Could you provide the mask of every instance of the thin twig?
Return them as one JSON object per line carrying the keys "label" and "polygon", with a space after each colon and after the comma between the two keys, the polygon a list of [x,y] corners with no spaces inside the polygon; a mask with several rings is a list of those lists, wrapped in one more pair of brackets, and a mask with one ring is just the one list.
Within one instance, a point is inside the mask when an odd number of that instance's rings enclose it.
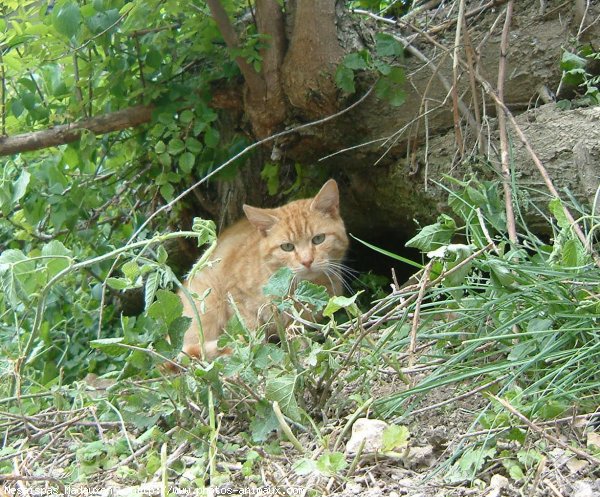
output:
{"label": "thin twig", "polygon": [[433,409],[436,409],[443,406],[457,401],[462,400],[482,391],[487,389],[491,386],[505,379],[510,375],[507,374],[478,387],[458,396],[450,398],[435,404],[429,405],[424,407],[410,412],[410,417]]}
{"label": "thin twig", "polygon": [[459,57],[459,52],[462,26],[463,28],[465,5],[465,0],[460,0],[459,9],[455,35],[455,40],[453,52],[453,62],[452,66],[453,72],[452,98],[453,102],[453,109],[454,127],[456,143],[461,156],[462,158],[464,155],[464,145],[460,123],[458,104],[458,79]]}
{"label": "thin twig", "polygon": [[410,333],[410,342],[408,352],[408,363],[409,367],[414,366],[417,337],[417,332],[420,319],[420,311],[422,303],[432,267],[436,259],[432,259],[425,268],[421,279],[419,291],[416,301],[412,325]]}
{"label": "thin twig", "polygon": [[[509,239],[513,245],[517,243],[517,235],[513,204],[513,196],[511,186],[511,175],[509,159],[509,154],[508,135],[506,127],[506,117],[501,107],[497,105],[497,113],[501,150],[501,161],[502,179],[505,201],[505,207],[507,228]],[[504,102],[504,86],[506,74],[506,65],[509,42],[510,27],[513,10],[513,0],[510,0],[507,5],[505,22],[504,24],[500,48],[500,58],[498,72],[498,78],[497,93],[499,101]]]}
{"label": "thin twig", "polygon": [[594,464],[600,465],[600,459],[581,449],[571,446],[554,436],[549,434],[544,430],[532,422],[515,408],[507,401],[492,394],[490,396],[504,407],[512,414],[518,418],[529,427],[528,428],[545,438],[549,441],[565,450],[570,451],[580,457],[585,459]]}

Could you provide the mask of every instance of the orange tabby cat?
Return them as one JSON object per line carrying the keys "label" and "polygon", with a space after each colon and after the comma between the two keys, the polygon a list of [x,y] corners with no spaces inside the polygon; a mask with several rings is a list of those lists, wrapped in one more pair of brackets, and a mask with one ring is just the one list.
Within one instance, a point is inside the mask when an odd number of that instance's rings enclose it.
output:
{"label": "orange tabby cat", "polygon": [[267,322],[272,316],[269,306],[269,297],[263,294],[263,287],[274,272],[283,267],[289,267],[295,275],[294,281],[308,280],[326,287],[331,294],[341,294],[343,281],[341,261],[346,253],[348,241],[343,221],[339,213],[339,194],[337,184],[334,180],[328,180],[315,197],[291,202],[281,207],[272,209],[262,209],[245,205],[243,207],[246,217],[227,229],[219,236],[212,260],[218,261],[202,270],[186,282],[187,290],[202,297],[210,289],[202,305],[197,301],[194,309],[189,299],[180,291],[184,307],[184,315],[192,317],[192,324],[185,334],[183,351],[192,356],[201,357],[199,317],[204,337],[204,357],[210,359],[218,355],[217,340],[233,312],[228,300],[233,299],[246,325],[252,329]]}

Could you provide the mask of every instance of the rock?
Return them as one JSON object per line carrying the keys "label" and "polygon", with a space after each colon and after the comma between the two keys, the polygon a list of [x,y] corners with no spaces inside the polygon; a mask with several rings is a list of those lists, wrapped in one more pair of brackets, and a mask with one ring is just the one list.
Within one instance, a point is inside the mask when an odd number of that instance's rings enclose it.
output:
{"label": "rock", "polygon": [[360,483],[352,482],[352,481],[347,483],[345,487],[345,491],[351,494],[358,494],[362,492],[363,488],[361,484]]}
{"label": "rock", "polygon": [[572,488],[571,497],[597,497],[599,494],[595,493],[590,483],[584,481],[580,481],[573,484]]}
{"label": "rock", "polygon": [[501,490],[509,486],[509,479],[502,475],[497,474],[492,476],[488,490],[484,497],[499,497],[501,494]]}
{"label": "rock", "polygon": [[383,450],[383,432],[389,426],[386,422],[374,419],[360,418],[354,424],[352,428],[352,433],[350,439],[346,445],[346,454],[356,454],[364,439],[363,453],[371,453]]}
{"label": "rock", "polygon": [[435,460],[433,453],[433,445],[427,445],[422,447],[411,447],[403,454],[401,458],[407,468],[413,468],[417,466],[422,467],[431,467]]}
{"label": "rock", "polygon": [[600,449],[600,433],[594,432],[588,432],[587,435],[587,440],[586,444],[587,448],[592,449],[597,448],[595,449]]}
{"label": "rock", "polygon": [[584,460],[576,459],[575,458],[570,460],[565,464],[571,473],[572,474],[574,474],[581,471],[590,464],[589,463],[589,462]]}

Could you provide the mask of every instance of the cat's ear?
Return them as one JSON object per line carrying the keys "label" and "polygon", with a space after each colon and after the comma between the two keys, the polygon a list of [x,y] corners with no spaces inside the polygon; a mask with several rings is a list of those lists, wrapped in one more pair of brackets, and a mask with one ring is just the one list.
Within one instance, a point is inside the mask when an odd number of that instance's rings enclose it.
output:
{"label": "cat's ear", "polygon": [[313,200],[310,206],[311,210],[317,210],[330,215],[337,215],[339,211],[339,193],[337,184],[335,180],[329,179],[322,187]]}
{"label": "cat's ear", "polygon": [[247,218],[250,222],[253,225],[262,232],[265,233],[277,223],[280,220],[272,214],[270,209],[263,209],[254,207],[244,204],[243,209]]}

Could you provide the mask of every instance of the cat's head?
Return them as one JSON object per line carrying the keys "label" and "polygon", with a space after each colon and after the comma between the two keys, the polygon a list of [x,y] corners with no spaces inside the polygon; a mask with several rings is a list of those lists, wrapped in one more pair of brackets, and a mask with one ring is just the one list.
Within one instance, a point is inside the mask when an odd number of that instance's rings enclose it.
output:
{"label": "cat's head", "polygon": [[288,267],[301,279],[317,281],[337,273],[337,268],[344,256],[348,247],[348,240],[344,224],[339,212],[339,194],[337,183],[332,179],[326,182],[315,197],[291,202],[281,207],[272,209],[262,209],[244,205],[244,211],[249,221],[262,235],[259,249],[265,263],[274,271],[281,267]]}

